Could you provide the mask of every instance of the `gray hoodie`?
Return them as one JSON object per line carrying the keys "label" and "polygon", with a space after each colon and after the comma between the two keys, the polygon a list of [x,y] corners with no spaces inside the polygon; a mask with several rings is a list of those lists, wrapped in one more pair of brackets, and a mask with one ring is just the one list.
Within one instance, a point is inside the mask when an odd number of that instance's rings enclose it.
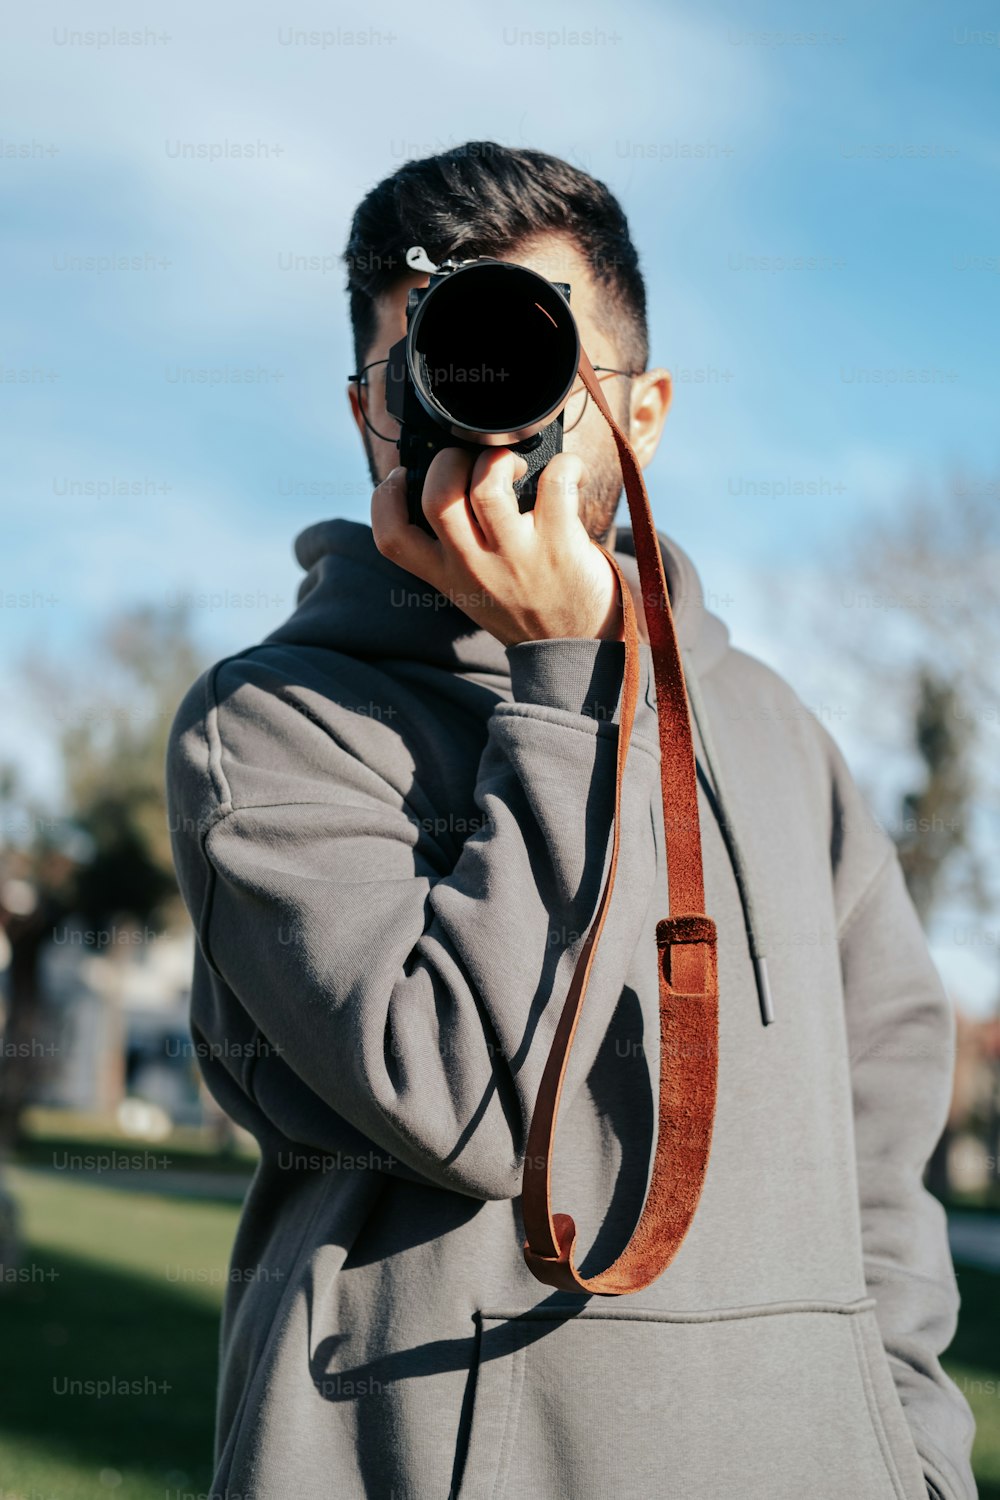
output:
{"label": "gray hoodie", "polygon": [[[731,646],[682,550],[660,537],[696,720],[707,905],[719,928],[720,1028],[719,1101],[705,1190],[694,1223],[670,1268],[644,1292],[619,1298],[550,1291],[524,1265],[519,1193],[527,1126],[567,984],[599,898],[610,850],[621,643],[559,638],[504,647],[440,594],[378,554],[369,526],[341,518],[309,528],[296,542],[305,575],[295,613],[263,642],[221,662],[191,687],[174,722],[168,757],[169,814],[180,886],[198,933],[191,1026],[206,1082],[223,1107],[259,1139],[262,1154],[238,1231],[223,1317],[214,1494],[256,1500],[729,1500],[973,1500],[970,1409],[937,1360],[955,1333],[958,1299],[942,1208],[922,1186],[922,1170],[945,1121],[953,1060],[952,1018],[887,836],[869,814],[831,738],[778,676]],[[576,1217],[581,1273],[602,1270],[626,1243],[643,1201],[653,1142],[658,1038],[655,924],[667,911],[650,647],[642,645],[642,686],[623,789],[620,869],[562,1096],[553,1178],[553,1206]],[[630,531],[617,530],[615,553],[638,588]],[[762,1024],[769,980],[774,1024]]]}

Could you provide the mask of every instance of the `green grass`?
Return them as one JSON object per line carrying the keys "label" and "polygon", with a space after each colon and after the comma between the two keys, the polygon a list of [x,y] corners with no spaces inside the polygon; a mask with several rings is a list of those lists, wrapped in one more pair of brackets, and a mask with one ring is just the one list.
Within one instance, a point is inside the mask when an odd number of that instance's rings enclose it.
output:
{"label": "green grass", "polygon": [[945,1199],[940,1199],[948,1212],[995,1214],[1000,1213],[1000,1185],[992,1184],[970,1193],[952,1193]]}
{"label": "green grass", "polygon": [[158,1160],[165,1158],[171,1170],[250,1176],[258,1157],[256,1145],[248,1136],[243,1138],[230,1150],[217,1150],[210,1130],[191,1127],[175,1127],[165,1142],[150,1142],[127,1135],[108,1117],[58,1110],[36,1108],[27,1111],[25,1117],[25,1136],[18,1148],[15,1159],[19,1164],[49,1167],[74,1154],[148,1154]]}
{"label": "green grass", "polygon": [[977,1422],[977,1432],[973,1455],[973,1465],[979,1486],[980,1500],[1000,1500],[1000,1277],[987,1271],[959,1266],[957,1272],[961,1303],[958,1333],[941,1363],[970,1403]]}
{"label": "green grass", "polygon": [[[3,1336],[0,1342],[0,1497],[4,1500],[164,1500],[168,1490],[204,1492],[210,1488],[219,1305],[239,1210],[233,1205],[160,1197],[11,1170],[8,1181],[21,1210],[25,1248],[18,1282],[7,1282],[0,1296]],[[63,1393],[65,1381],[95,1381],[135,1382],[140,1394]]]}

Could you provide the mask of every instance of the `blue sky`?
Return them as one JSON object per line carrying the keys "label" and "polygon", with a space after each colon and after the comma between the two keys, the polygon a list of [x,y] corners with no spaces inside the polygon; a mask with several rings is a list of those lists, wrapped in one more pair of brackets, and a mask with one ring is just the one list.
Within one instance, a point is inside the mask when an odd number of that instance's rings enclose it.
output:
{"label": "blue sky", "polygon": [[[27,711],[16,665],[27,646],[43,643],[72,666],[74,648],[116,604],[206,595],[194,612],[208,657],[261,637],[289,611],[297,579],[291,539],[323,514],[368,518],[366,474],[342,393],[352,362],[338,257],[357,198],[404,159],[481,137],[562,154],[608,182],[626,205],[649,285],[653,358],[675,372],[675,400],[663,446],[648,476],[656,521],[694,555],[711,601],[743,644],[810,689],[825,673],[767,607],[771,579],[807,583],[828,552],[917,481],[938,482],[951,468],[998,473],[996,342],[1000,266],[997,12],[987,5],[640,5],[495,8],[241,4],[78,7],[42,1],[9,18],[0,163],[6,315],[0,357],[5,529],[0,578],[5,670],[0,692],[0,754],[18,756],[40,789],[53,784],[46,734]],[[288,256],[315,256],[326,270],[282,270]],[[259,147],[251,160],[222,155],[228,141]],[[861,756],[864,731],[851,722],[840,737]],[[782,483],[815,488],[803,497],[760,493]],[[250,596],[250,607],[216,607],[217,594]],[[140,269],[101,269],[107,258],[138,260]],[[205,384],[180,381],[183,369],[209,372]],[[101,493],[122,482],[141,494]]]}

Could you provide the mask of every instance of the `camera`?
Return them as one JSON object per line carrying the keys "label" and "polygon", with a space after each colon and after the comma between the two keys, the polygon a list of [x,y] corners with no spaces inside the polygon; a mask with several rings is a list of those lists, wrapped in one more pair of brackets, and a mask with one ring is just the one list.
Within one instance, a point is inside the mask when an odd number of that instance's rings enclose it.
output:
{"label": "camera", "polygon": [[409,521],[434,534],[423,513],[421,499],[426,473],[435,454],[445,447],[507,447],[525,456],[528,471],[513,485],[521,512],[534,507],[540,470],[563,448],[563,409],[577,376],[581,349],[578,329],[569,305],[570,285],[552,282],[526,267],[488,257],[432,264],[421,247],[411,247],[406,258],[410,269],[429,272],[429,285],[409,291],[406,335],[390,348],[386,370],[386,410],[400,422],[400,463],[405,467]]}

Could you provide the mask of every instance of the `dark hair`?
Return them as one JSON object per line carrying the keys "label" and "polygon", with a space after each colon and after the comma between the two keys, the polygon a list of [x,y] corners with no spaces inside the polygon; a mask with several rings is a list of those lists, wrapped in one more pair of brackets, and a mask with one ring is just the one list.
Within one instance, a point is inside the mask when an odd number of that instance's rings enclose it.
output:
{"label": "dark hair", "polygon": [[411,245],[422,245],[435,264],[449,256],[505,255],[537,234],[562,233],[574,243],[606,296],[604,325],[629,368],[644,369],[648,355],[645,286],[624,212],[606,185],[559,158],[535,151],[480,141],[458,146],[437,155],[405,163],[368,193],[355,212],[345,254],[356,360],[359,369],[374,340],[377,324],[374,300],[407,273],[405,254]]}

